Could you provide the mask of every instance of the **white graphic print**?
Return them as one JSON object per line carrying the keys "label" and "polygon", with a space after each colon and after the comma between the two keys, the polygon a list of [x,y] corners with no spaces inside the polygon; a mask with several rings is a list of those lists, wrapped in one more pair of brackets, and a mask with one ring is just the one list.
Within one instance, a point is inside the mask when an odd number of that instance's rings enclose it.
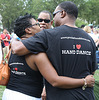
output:
{"label": "white graphic print", "polygon": [[[14,74],[21,75],[26,75],[26,72],[22,72],[21,70],[21,73],[17,67],[13,68],[12,68],[11,72]],[[23,65],[24,67],[24,63],[14,62],[16,63],[11,63],[8,65]]]}
{"label": "white graphic print", "polygon": [[90,40],[88,39],[83,38],[79,37],[80,38],[74,37],[61,37],[61,39],[69,39],[80,40],[84,40],[90,42]]}
{"label": "white graphic print", "polygon": [[[80,50],[82,46],[80,45],[82,44],[78,44],[71,46],[74,48],[71,50],[62,50],[62,54],[63,54],[67,55],[65,54],[70,55],[72,54],[73,55],[77,54],[78,55],[91,55],[91,51]],[[61,39],[70,39],[77,40],[81,40],[85,41],[90,42],[90,40],[84,38],[80,38],[79,36],[79,38],[73,37],[61,37]]]}

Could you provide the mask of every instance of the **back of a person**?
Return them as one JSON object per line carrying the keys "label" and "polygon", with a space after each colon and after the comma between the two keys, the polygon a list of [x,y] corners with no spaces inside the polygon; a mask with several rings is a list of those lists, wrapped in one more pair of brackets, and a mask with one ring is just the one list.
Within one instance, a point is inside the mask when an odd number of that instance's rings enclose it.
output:
{"label": "back of a person", "polygon": [[43,89],[43,83],[42,76],[39,71],[35,71],[30,68],[26,62],[25,57],[26,56],[19,56],[11,54],[11,56],[9,60],[9,66],[11,70],[11,73],[9,82],[7,86],[7,90],[8,89],[15,91],[31,96],[39,98],[41,97],[42,87]]}
{"label": "back of a person", "polygon": [[[82,30],[77,28],[70,27],[65,25],[58,27],[52,30],[48,31],[45,30],[47,38],[49,38],[48,44],[48,48],[47,52],[46,52],[49,58],[57,71],[59,75],[64,76],[76,78],[82,78],[95,71],[95,69],[94,67],[96,62],[94,62],[95,56],[94,58],[93,54],[95,51],[94,49],[93,51],[93,46],[95,46],[94,42],[93,41],[89,35]],[[82,87],[74,89],[64,90],[66,89],[60,89],[52,87],[49,83],[46,83],[47,94],[48,100],[89,100],[94,100],[93,92],[93,88],[88,88],[84,91],[83,89],[82,91]],[[51,35],[52,32],[55,35]],[[50,97],[53,97],[53,99],[52,98],[50,99]],[[53,36],[55,37],[52,37]]]}

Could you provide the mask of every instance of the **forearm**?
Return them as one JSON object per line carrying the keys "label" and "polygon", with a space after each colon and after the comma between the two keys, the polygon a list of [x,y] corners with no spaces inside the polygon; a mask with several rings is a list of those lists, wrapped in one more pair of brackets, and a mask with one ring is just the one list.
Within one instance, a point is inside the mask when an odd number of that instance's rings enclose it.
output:
{"label": "forearm", "polygon": [[[84,79],[76,79],[63,76],[59,76],[58,74],[52,65],[49,61],[45,53],[41,53],[37,55],[36,54],[34,61],[35,59],[35,64],[36,64],[39,70],[43,76],[52,86],[62,88],[68,89],[69,88],[75,88],[80,87],[84,85]],[[92,87],[95,81],[94,80],[93,75],[89,75],[85,78],[88,84],[88,86]]]}
{"label": "forearm", "polygon": [[19,56],[28,54],[29,53],[30,53],[28,49],[24,46],[22,42],[20,41],[13,40],[11,43],[11,45],[12,53],[15,54],[19,55]]}
{"label": "forearm", "polygon": [[54,81],[52,85],[55,87],[63,88],[67,89],[80,87],[84,85],[84,80],[82,79],[76,79],[67,77],[59,76],[58,76],[55,81]]}

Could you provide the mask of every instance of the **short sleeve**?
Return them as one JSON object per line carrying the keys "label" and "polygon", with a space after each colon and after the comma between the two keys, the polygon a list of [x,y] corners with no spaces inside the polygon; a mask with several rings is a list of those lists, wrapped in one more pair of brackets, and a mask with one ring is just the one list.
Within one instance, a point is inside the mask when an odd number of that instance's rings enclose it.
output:
{"label": "short sleeve", "polygon": [[44,30],[40,32],[35,34],[35,35],[25,40],[22,40],[22,42],[27,49],[32,53],[36,54],[40,52],[46,52],[47,48],[47,41],[46,32]]}

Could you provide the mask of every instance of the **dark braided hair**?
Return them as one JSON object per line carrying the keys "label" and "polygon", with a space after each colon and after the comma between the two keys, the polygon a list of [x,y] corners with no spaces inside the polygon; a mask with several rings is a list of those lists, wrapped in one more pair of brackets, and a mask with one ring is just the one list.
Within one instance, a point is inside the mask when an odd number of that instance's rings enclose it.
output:
{"label": "dark braided hair", "polygon": [[24,16],[20,16],[15,20],[14,25],[14,32],[18,37],[22,37],[21,36],[26,34],[25,29],[33,24],[31,22],[30,20],[35,17],[30,14],[26,13]]}
{"label": "dark braided hair", "polygon": [[62,7],[60,8],[64,9],[64,12],[65,10],[67,14],[72,16],[71,17],[75,16],[73,17],[77,18],[78,14],[78,8],[77,7],[73,2],[69,1],[65,1],[61,3],[60,2],[59,7]]}

